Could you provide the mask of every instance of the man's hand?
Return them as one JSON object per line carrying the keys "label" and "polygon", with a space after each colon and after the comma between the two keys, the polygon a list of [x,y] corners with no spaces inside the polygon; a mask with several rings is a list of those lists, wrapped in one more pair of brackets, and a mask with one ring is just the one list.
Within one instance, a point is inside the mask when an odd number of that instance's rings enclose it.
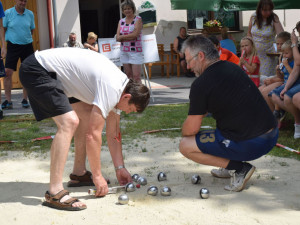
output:
{"label": "man's hand", "polygon": [[270,85],[272,80],[270,79],[272,78],[268,78],[264,80],[264,83],[266,86]]}
{"label": "man's hand", "polygon": [[130,182],[132,182],[132,178],[130,174],[127,170],[126,168],[121,168],[123,169],[118,169],[116,172],[116,174],[118,181],[120,185],[125,185]]}
{"label": "man's hand", "polygon": [[93,177],[93,181],[96,187],[96,191],[95,195],[96,197],[105,196],[108,192],[108,187],[107,182],[104,178],[103,176],[99,176],[97,177]]}

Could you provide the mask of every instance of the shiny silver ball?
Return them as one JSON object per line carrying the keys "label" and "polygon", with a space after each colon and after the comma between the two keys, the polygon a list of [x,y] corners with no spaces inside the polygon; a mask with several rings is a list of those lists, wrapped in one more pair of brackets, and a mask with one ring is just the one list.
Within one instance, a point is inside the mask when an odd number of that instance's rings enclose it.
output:
{"label": "shiny silver ball", "polygon": [[137,174],[133,174],[132,177],[133,181],[136,182],[137,182],[137,181],[140,176]]}
{"label": "shiny silver ball", "polygon": [[128,183],[125,188],[126,193],[127,192],[131,192],[135,191],[136,188],[134,184],[132,183]]}
{"label": "shiny silver ball", "polygon": [[123,205],[128,204],[129,200],[129,197],[125,194],[121,194],[118,198],[118,200],[119,204]]}
{"label": "shiny silver ball", "polygon": [[157,177],[158,181],[165,181],[167,179],[167,175],[163,172],[160,172]]}
{"label": "shiny silver ball", "polygon": [[200,184],[201,183],[201,179],[199,175],[193,175],[191,178],[191,182],[194,184]]}
{"label": "shiny silver ball", "polygon": [[150,186],[147,191],[148,195],[156,196],[158,192],[158,188],[155,186]]}
{"label": "shiny silver ball", "polygon": [[139,182],[139,184],[144,186],[147,185],[147,179],[143,177],[140,176],[137,181],[138,184]]}
{"label": "shiny silver ball", "polygon": [[209,194],[210,194],[208,189],[206,188],[201,188],[200,191],[200,196],[202,199],[206,199],[209,198]]}
{"label": "shiny silver ball", "polygon": [[162,188],[160,192],[162,196],[170,196],[171,194],[171,189],[168,187],[166,186]]}

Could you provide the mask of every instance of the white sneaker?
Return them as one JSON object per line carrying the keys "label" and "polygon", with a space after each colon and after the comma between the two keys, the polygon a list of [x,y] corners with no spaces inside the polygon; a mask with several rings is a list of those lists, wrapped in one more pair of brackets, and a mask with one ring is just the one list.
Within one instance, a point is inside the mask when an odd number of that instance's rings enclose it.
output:
{"label": "white sneaker", "polygon": [[252,165],[248,163],[244,163],[243,165],[243,169],[238,173],[234,172],[236,171],[230,170],[229,172],[232,176],[230,185],[225,186],[224,189],[230,191],[234,191],[238,192],[243,190],[244,189],[247,182],[255,171],[255,167]]}
{"label": "white sneaker", "polygon": [[300,125],[294,124],[295,128],[294,137],[294,139],[300,138]]}
{"label": "white sneaker", "polygon": [[211,172],[212,175],[219,178],[230,178],[231,176],[229,172],[230,171],[224,168],[220,168],[218,169],[212,169]]}

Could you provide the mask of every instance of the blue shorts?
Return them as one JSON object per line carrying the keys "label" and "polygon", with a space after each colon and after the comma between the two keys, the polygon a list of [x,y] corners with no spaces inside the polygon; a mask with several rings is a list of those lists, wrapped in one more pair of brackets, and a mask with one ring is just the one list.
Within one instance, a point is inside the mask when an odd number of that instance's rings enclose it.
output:
{"label": "blue shorts", "polygon": [[[298,79],[293,85],[285,94],[291,98],[293,98],[293,97],[296,93],[300,92],[300,79]],[[280,97],[280,94],[283,89],[284,89],[285,85],[286,84],[284,84],[280,86],[271,91],[268,95],[268,96],[272,96],[272,94],[274,94]]]}
{"label": "blue shorts", "polygon": [[275,145],[277,141],[279,132],[278,128],[274,128],[271,132],[262,135],[255,138],[243,141],[236,142],[225,138],[218,129],[214,130],[210,130],[200,131],[195,137],[198,148],[204,153],[224,158],[231,160],[242,161],[250,161],[258,158],[268,153]]}

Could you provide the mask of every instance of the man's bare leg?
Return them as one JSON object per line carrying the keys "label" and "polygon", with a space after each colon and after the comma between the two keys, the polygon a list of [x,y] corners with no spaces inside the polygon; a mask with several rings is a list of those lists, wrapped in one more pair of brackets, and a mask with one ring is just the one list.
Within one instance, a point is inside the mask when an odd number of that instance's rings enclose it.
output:
{"label": "man's bare leg", "polygon": [[75,156],[73,170],[72,174],[79,176],[84,175],[86,171],[86,134],[88,129],[88,125],[87,121],[89,121],[91,111],[93,106],[82,102],[77,102],[79,103],[72,104],[72,108],[76,113],[79,119],[79,124],[76,131],[74,135],[75,151]]}
{"label": "man's bare leg", "polygon": [[[74,134],[79,123],[78,117],[74,111],[70,111],[70,112],[54,117],[53,118],[57,126],[57,132],[51,146],[51,152],[50,175],[50,186],[49,190],[50,194],[54,195],[64,189],[62,181],[63,177],[63,173],[69,150],[71,141]],[[81,202],[76,202],[71,205],[74,207],[78,207],[85,206],[85,204]],[[65,196],[60,200],[63,202],[70,198],[70,196]]]}
{"label": "man's bare leg", "polygon": [[4,83],[5,95],[7,101],[10,102],[11,102],[11,97],[12,81],[12,77],[14,70],[7,68],[5,69],[6,75],[3,82]]}

